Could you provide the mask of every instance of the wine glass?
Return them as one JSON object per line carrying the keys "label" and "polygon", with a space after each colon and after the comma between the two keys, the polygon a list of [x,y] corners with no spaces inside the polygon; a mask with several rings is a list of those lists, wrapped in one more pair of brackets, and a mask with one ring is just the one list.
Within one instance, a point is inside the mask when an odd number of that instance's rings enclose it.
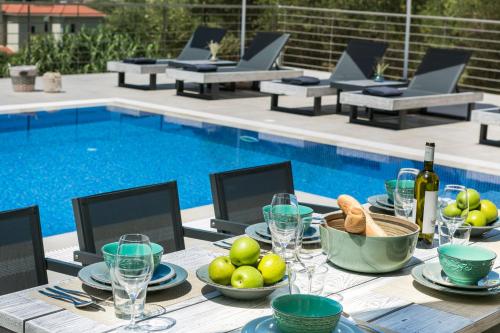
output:
{"label": "wine glass", "polygon": [[[414,191],[415,181],[418,175],[419,170],[412,168],[401,168],[398,174],[396,185],[394,192],[394,202],[395,216],[406,219],[406,220],[410,220],[410,216],[414,217],[415,211],[415,196]],[[412,218],[412,219],[414,223],[414,219]]]}
{"label": "wine glass", "polygon": [[[298,201],[295,195],[286,193],[280,193],[274,195],[272,200],[269,219],[269,228],[271,232],[273,246],[273,250],[280,252],[279,254],[286,263],[289,286],[289,292],[292,293],[292,283],[290,267],[291,263],[295,260],[295,251],[300,245],[300,239],[302,236],[303,231],[302,220],[300,216]],[[287,249],[291,246],[290,250]]]}
{"label": "wine glass", "polygon": [[[286,262],[293,260],[295,255],[294,253],[295,249],[300,243],[300,238],[303,232],[302,227],[302,222],[299,211],[299,207],[297,199],[294,194],[282,193],[273,195],[270,212],[269,227],[274,244],[278,243],[279,247],[278,252]],[[287,252],[287,248],[291,245],[293,250]]]}
{"label": "wine glass", "polygon": [[[304,244],[296,249],[296,256],[298,261],[302,264],[306,271],[308,279],[308,288],[307,293],[312,293],[312,286],[313,278],[314,274],[318,267],[326,263],[327,262],[328,248],[328,240],[323,242],[317,242],[310,244]],[[320,219],[315,219],[315,223],[321,228],[326,226],[326,220],[322,218],[318,218]]]}
{"label": "wine glass", "polygon": [[136,315],[141,315],[136,313],[136,307],[135,303],[139,295],[143,292],[151,279],[154,267],[151,245],[148,237],[140,234],[127,234],[120,238],[113,268],[114,272],[114,276],[119,285],[124,288],[131,302],[130,323],[126,326],[121,328],[118,332],[144,332],[143,328],[136,324]]}
{"label": "wine glass", "polygon": [[439,205],[440,219],[447,227],[449,235],[450,244],[453,244],[455,240],[454,235],[458,228],[464,224],[467,218],[469,207],[468,195],[466,187],[461,185],[446,185],[439,198]]}

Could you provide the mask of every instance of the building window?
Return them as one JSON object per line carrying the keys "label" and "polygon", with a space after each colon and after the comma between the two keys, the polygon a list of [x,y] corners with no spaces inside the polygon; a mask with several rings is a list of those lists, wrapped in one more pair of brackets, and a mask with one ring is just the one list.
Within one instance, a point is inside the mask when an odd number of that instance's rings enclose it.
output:
{"label": "building window", "polygon": [[36,28],[33,24],[31,27],[31,33],[34,34],[36,33]]}
{"label": "building window", "polygon": [[76,31],[76,26],[73,22],[70,26],[70,31],[71,33],[75,33]]}
{"label": "building window", "polygon": [[48,22],[44,22],[44,29],[45,33],[48,33],[49,31],[49,26]]}

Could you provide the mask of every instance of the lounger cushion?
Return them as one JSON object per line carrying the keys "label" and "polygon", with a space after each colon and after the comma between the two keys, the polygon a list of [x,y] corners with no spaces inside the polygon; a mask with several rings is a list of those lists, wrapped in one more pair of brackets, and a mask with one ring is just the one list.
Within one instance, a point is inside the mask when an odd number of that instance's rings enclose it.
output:
{"label": "lounger cushion", "polygon": [[144,58],[127,58],[123,60],[124,63],[139,64],[144,64],[142,65],[149,64],[156,64],[156,59]]}
{"label": "lounger cushion", "polygon": [[300,77],[288,78],[284,78],[283,77],[282,82],[295,85],[302,85],[306,86],[313,85],[317,85],[321,82],[318,78],[309,76],[298,76]]}
{"label": "lounger cushion", "polygon": [[213,72],[217,71],[217,66],[212,64],[187,64],[183,66],[184,71],[185,70],[197,72]]}
{"label": "lounger cushion", "polygon": [[371,87],[363,89],[363,94],[379,96],[384,97],[398,96],[402,95],[403,91],[396,88],[391,87],[387,87],[381,86],[383,87]]}

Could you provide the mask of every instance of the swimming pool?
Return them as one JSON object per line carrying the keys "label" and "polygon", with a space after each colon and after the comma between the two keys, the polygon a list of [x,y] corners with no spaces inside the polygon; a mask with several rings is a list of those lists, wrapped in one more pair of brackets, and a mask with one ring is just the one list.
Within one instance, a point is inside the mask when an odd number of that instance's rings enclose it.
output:
{"label": "swimming pool", "polygon": [[[58,111],[0,116],[0,211],[36,204],[40,206],[43,235],[47,236],[75,230],[71,202],[71,198],[177,179],[182,209],[211,203],[209,173],[288,160],[292,161],[295,187],[299,190],[335,198],[342,193],[349,193],[363,201],[371,195],[384,192],[383,180],[395,177],[400,167],[421,167],[421,161],[413,161],[355,150],[210,124],[150,114],[138,111],[111,107],[66,109]],[[441,184],[461,183],[479,190],[483,197],[500,204],[500,177],[437,165],[436,169],[441,179]]]}

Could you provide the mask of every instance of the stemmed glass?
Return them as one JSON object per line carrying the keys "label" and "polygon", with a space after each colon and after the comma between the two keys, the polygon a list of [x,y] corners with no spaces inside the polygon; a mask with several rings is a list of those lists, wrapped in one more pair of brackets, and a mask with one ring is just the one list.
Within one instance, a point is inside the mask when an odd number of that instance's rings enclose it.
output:
{"label": "stemmed glass", "polygon": [[396,185],[394,192],[394,202],[395,216],[410,220],[410,216],[414,216],[416,207],[415,206],[415,196],[414,191],[415,181],[418,175],[419,170],[412,168],[401,168],[398,174]]}
{"label": "stemmed glass", "polygon": [[[294,194],[280,193],[273,196],[269,217],[269,228],[271,232],[273,246],[273,250],[277,250],[286,263],[290,294],[292,291],[292,284],[290,270],[291,261],[295,260],[295,254],[296,248],[300,246],[300,239],[302,236],[303,231],[302,222],[300,215],[298,201]],[[279,244],[278,249],[276,249],[276,244]],[[290,251],[287,250],[290,245],[291,247]]]}
{"label": "stemmed glass", "polygon": [[443,191],[439,197],[439,209],[441,222],[445,223],[446,227],[448,228],[450,244],[454,244],[454,236],[457,229],[464,224],[467,218],[469,207],[468,195],[466,187],[461,185],[446,185]]}
{"label": "stemmed glass", "polygon": [[[304,244],[296,249],[296,255],[298,260],[304,267],[306,271],[308,278],[308,289],[307,293],[312,293],[312,288],[313,278],[314,274],[318,267],[326,263],[327,262],[328,248],[328,241],[324,241],[322,242],[317,242],[310,244]],[[315,219],[315,223],[321,228],[326,226],[326,220],[322,218],[318,219]]]}
{"label": "stemmed glass", "polygon": [[119,332],[144,332],[143,328],[136,324],[136,301],[138,297],[145,289],[151,279],[154,267],[151,245],[148,237],[140,234],[128,234],[120,238],[113,269],[116,281],[124,288],[130,299],[131,303],[130,323],[126,326],[121,328]]}

